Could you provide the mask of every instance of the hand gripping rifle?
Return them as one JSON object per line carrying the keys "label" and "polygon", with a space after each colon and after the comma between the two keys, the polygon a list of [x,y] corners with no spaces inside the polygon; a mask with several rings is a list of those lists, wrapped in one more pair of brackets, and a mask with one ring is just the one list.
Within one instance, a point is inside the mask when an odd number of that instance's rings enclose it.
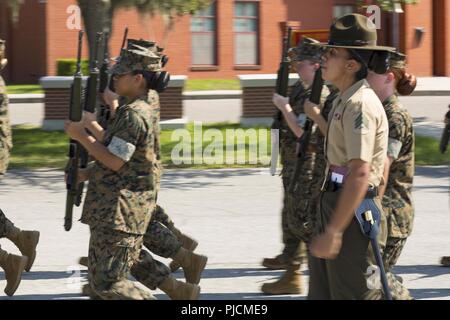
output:
{"label": "hand gripping rifle", "polygon": [[[84,111],[94,113],[96,109],[97,101],[97,93],[99,85],[99,77],[100,75],[98,67],[98,50],[102,37],[102,33],[97,33],[96,38],[96,45],[94,51],[94,55],[91,59],[90,71],[85,94],[84,105]],[[89,154],[86,149],[79,144],[78,146],[79,154],[79,169],[86,169],[88,165],[89,161]],[[83,192],[85,183],[79,181],[77,189],[77,195],[75,199],[75,206],[79,207],[81,205]]]}
{"label": "hand gripping rifle", "polygon": [[[302,135],[298,141],[298,148],[296,165],[293,177],[290,184],[289,191],[292,193],[294,193],[296,189],[298,180],[303,164],[307,159],[307,150],[309,145],[312,132],[313,125],[313,121],[309,118],[307,118],[304,127],[304,131]],[[324,80],[323,82],[321,69],[319,68],[315,73],[315,75],[311,90],[309,101],[317,105],[321,104],[321,96]]]}
{"label": "hand gripping rifle", "polygon": [[[283,49],[280,65],[278,71],[276,83],[276,93],[282,96],[286,97],[287,95],[289,84],[290,60],[288,56],[288,51],[292,32],[292,28],[289,27],[287,33],[286,37],[284,38]],[[274,117],[274,121],[271,127],[271,167],[270,169],[271,175],[275,175],[278,162],[279,150],[279,130],[281,127],[282,116],[283,117],[282,113],[279,109]]]}
{"label": "hand gripping rifle", "polygon": [[[440,145],[440,150],[443,155],[446,151],[449,143],[450,137],[450,111],[448,111],[445,117],[447,118],[448,123],[445,127],[441,138]],[[450,109],[450,104],[449,107]]]}
{"label": "hand gripping rifle", "polygon": [[[76,203],[79,196],[79,184],[77,180],[81,148],[83,147],[76,141],[70,138],[69,146],[68,163],[66,167],[66,184],[67,194],[66,201],[65,220],[64,227],[67,232],[72,228],[73,207]],[[71,88],[71,93],[69,115],[70,121],[79,122],[82,120],[82,83],[81,60],[82,47],[83,31],[80,30],[78,40],[78,50],[76,70]]]}

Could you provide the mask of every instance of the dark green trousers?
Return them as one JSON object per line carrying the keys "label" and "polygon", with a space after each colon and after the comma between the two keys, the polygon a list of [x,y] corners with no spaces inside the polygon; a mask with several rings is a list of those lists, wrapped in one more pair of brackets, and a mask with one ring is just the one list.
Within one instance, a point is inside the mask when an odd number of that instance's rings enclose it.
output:
{"label": "dark green trousers", "polygon": [[[331,260],[321,259],[309,255],[309,266],[310,274],[308,299],[315,300],[350,300],[383,299],[382,290],[379,274],[379,269],[376,263],[370,243],[369,239],[362,234],[359,224],[355,217],[344,233],[341,251],[336,259]],[[320,197],[320,202],[318,216],[320,226],[318,231],[323,232],[328,222],[336,207],[340,195],[340,191],[335,192],[323,192]],[[384,214],[382,214],[381,228],[378,237],[380,248],[384,248],[387,234]],[[379,199],[374,200],[381,211],[381,204]]]}

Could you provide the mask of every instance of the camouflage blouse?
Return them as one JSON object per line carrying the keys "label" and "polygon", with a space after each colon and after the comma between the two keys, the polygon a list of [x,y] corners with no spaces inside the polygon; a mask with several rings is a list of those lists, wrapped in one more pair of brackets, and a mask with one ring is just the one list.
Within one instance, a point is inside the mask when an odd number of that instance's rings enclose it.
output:
{"label": "camouflage blouse", "polygon": [[382,103],[387,115],[389,126],[388,156],[394,159],[391,166],[385,194],[382,200],[383,207],[387,216],[389,236],[399,238],[407,237],[411,233],[413,226],[414,211],[412,195],[412,188],[414,173],[414,146],[415,140],[413,128],[413,121],[407,110],[401,105],[397,97],[395,94]]}
{"label": "camouflage blouse", "polygon": [[[283,117],[281,122],[280,135],[280,152],[281,160],[283,167],[288,166],[294,166],[296,159],[296,152],[297,138],[288,125],[284,117]],[[306,120],[302,115],[304,115],[303,108],[303,104],[310,95],[310,90],[306,89],[301,81],[298,81],[294,86],[291,91],[289,99],[289,103],[297,116],[299,117],[299,122],[301,122],[303,118]]]}
{"label": "camouflage blouse", "polygon": [[155,146],[154,109],[157,101],[146,95],[138,98],[119,108],[116,115],[105,132],[104,144],[110,152],[125,161],[124,166],[117,172],[108,168],[98,161],[94,163],[86,197],[81,221],[91,226],[99,226],[133,234],[141,235],[145,233],[153,211],[155,207],[155,165],[156,161]]}

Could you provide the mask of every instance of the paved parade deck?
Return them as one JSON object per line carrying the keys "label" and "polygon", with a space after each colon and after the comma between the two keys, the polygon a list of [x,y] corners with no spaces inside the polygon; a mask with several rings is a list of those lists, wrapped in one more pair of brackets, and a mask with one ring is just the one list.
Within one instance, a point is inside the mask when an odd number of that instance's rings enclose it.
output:
{"label": "paved parade deck", "polygon": [[[280,209],[281,205],[281,178],[269,176],[267,169],[235,169],[231,170],[188,170],[168,171],[164,174],[160,203],[170,214],[179,228],[198,239],[200,243],[197,251],[209,255],[209,262],[200,284],[202,288],[201,299],[304,299],[304,296],[263,296],[259,289],[263,282],[277,278],[282,272],[266,270],[260,266],[262,258],[277,255],[281,249]],[[0,205],[9,218],[22,228],[33,228],[41,231],[41,239],[34,268],[31,273],[26,273],[14,299],[80,299],[80,286],[86,279],[86,270],[76,264],[78,257],[86,254],[88,246],[88,227],[76,221],[80,213],[79,209],[75,213],[74,228],[68,233],[63,230],[63,220],[65,201],[65,186],[62,179],[62,172],[49,170],[32,171],[12,170],[0,186]],[[416,206],[415,228],[396,269],[397,273],[403,277],[413,296],[418,299],[450,299],[450,268],[439,267],[439,260],[442,255],[450,255],[450,237],[449,186],[450,166],[417,168],[414,195]],[[0,243],[4,249],[18,252],[8,240],[2,239]],[[7,299],[3,295],[4,275],[0,272],[0,299]],[[157,290],[156,295],[160,300],[167,297]],[[182,272],[177,272],[176,276],[182,279]],[[307,284],[307,270],[304,279]]]}

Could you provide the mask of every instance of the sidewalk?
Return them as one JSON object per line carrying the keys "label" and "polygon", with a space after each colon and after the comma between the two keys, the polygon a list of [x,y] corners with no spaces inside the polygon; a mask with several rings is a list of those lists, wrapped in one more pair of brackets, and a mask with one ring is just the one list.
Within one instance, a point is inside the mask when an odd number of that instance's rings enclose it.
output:
{"label": "sidewalk", "polygon": [[[412,96],[450,96],[450,77],[419,77],[416,89]],[[231,99],[242,99],[242,90],[211,90],[209,91],[184,91],[183,94],[185,100],[208,100]],[[44,94],[9,94],[10,103],[43,103],[45,96]]]}
{"label": "sidewalk", "polygon": [[[198,252],[208,255],[209,261],[201,283],[202,291],[201,299],[304,299],[305,295],[295,296],[265,296],[260,293],[260,286],[265,282],[275,280],[282,272],[263,269],[260,265],[262,258],[275,256],[281,249],[280,211],[281,205],[281,179],[277,176],[273,177],[268,174],[268,169],[231,169],[227,170],[168,170],[163,177],[160,203],[172,217],[179,228],[199,240]],[[37,259],[33,271],[24,275],[24,279],[14,299],[82,299],[79,294],[80,287],[86,280],[86,270],[76,265],[78,257],[86,254],[88,246],[88,227],[76,221],[80,214],[79,208],[74,213],[74,228],[69,232],[63,231],[63,221],[65,198],[65,190],[61,172],[44,170],[36,171],[15,171],[10,172],[0,186],[0,205],[9,218],[22,228],[34,228],[41,231],[41,240]],[[416,299],[450,299],[450,268],[439,267],[438,263],[441,255],[450,255],[449,166],[417,168],[414,193],[416,216],[414,231],[406,246],[396,270],[404,279]],[[2,239],[0,243],[4,249],[17,252],[8,240]],[[0,289],[4,286],[4,275],[0,272]],[[156,296],[161,299],[167,298],[157,290]],[[176,278],[182,278],[182,272],[176,272]],[[303,282],[307,284],[307,271]],[[6,299],[0,292],[0,299]]]}

